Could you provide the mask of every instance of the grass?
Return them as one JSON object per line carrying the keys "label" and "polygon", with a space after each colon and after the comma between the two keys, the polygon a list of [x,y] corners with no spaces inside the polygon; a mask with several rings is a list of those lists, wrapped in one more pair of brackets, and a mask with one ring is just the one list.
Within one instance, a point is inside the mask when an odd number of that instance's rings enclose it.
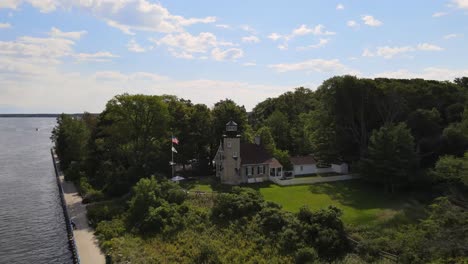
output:
{"label": "grass", "polygon": [[259,190],[266,200],[272,201],[282,205],[285,210],[296,212],[304,205],[314,210],[325,208],[331,205],[338,207],[343,211],[343,221],[348,224],[358,225],[363,224],[377,224],[394,216],[401,209],[401,205],[404,204],[405,197],[391,197],[377,190],[373,186],[369,186],[359,181],[347,181],[343,182],[326,183],[310,185],[290,186],[280,186],[273,184],[264,184],[254,187]]}
{"label": "grass", "polygon": [[[369,185],[359,180],[351,180],[353,181],[334,182],[309,185],[287,186],[279,186],[270,182],[254,184],[247,184],[242,186],[258,189],[265,199],[282,205],[283,209],[292,212],[297,212],[303,206],[308,206],[310,209],[315,210],[326,208],[330,205],[340,208],[343,212],[342,220],[349,225],[375,225],[386,222],[391,219],[400,212],[406,211],[410,211],[418,206],[410,205],[411,199],[410,195],[401,194],[394,196],[385,193],[378,187]],[[215,192],[222,192],[229,191],[232,186],[221,185],[217,179],[213,177],[203,177],[193,181],[184,183],[183,187],[192,191]]]}

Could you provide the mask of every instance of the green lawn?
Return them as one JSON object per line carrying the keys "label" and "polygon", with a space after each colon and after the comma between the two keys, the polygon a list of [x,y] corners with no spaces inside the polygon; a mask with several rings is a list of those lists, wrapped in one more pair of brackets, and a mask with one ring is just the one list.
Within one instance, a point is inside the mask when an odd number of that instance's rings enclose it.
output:
{"label": "green lawn", "polygon": [[[314,210],[328,207],[329,205],[333,205],[339,208],[343,211],[343,221],[347,224],[359,225],[364,224],[369,224],[373,225],[389,219],[402,209],[410,200],[408,196],[400,196],[396,197],[386,194],[381,190],[374,186],[370,186],[358,180],[316,184],[310,185],[288,186],[281,186],[271,183],[265,183],[242,185],[245,187],[250,187],[259,190],[266,200],[275,202],[283,206],[285,210],[296,212],[304,205]],[[189,183],[184,187],[188,190],[210,192],[214,190],[220,192],[229,191],[230,186],[222,185],[213,177],[205,177]]]}
{"label": "green lawn", "polygon": [[404,202],[402,197],[390,197],[379,191],[359,181],[347,181],[343,182],[325,183],[312,185],[286,186],[282,187],[274,184],[264,184],[256,186],[266,200],[272,201],[282,205],[285,210],[296,212],[301,207],[305,205],[314,210],[328,207],[329,205],[333,205],[343,210],[343,221],[348,224],[376,224],[391,217],[397,213],[399,209]]}
{"label": "green lawn", "polygon": [[212,192],[213,190],[213,186],[216,182],[214,178],[215,177],[199,177],[197,180],[193,181],[182,181],[181,184],[182,187],[188,190],[193,191]]}

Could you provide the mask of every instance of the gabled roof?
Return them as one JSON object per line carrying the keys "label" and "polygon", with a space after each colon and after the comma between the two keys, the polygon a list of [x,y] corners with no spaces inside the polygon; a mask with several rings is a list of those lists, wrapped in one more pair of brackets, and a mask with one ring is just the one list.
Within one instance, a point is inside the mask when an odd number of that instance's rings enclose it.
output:
{"label": "gabled roof", "polygon": [[235,122],[231,120],[232,121],[230,121],[225,125],[227,126],[229,126],[233,125],[237,126],[237,122],[236,124]]}
{"label": "gabled roof", "polygon": [[241,164],[262,164],[269,163],[269,162],[273,157],[261,146],[251,143],[241,143],[240,146],[240,152]]}
{"label": "gabled roof", "polygon": [[290,160],[293,165],[304,165],[315,164],[317,163],[315,159],[314,159],[312,155],[308,155],[306,156],[299,156],[291,157]]}

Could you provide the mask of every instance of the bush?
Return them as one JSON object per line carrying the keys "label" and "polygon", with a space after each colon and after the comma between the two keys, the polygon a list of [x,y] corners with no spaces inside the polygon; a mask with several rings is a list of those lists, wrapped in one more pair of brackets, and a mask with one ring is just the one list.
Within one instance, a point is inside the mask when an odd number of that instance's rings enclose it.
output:
{"label": "bush", "polygon": [[313,248],[305,247],[307,248],[302,248],[297,251],[295,259],[295,263],[298,264],[307,264],[318,263],[318,255],[315,249]]}
{"label": "bush", "polygon": [[96,234],[102,239],[106,241],[110,240],[113,238],[121,236],[126,232],[125,224],[122,218],[116,218],[110,221],[103,221],[99,222],[96,228]]}
{"label": "bush", "polygon": [[212,218],[217,221],[222,222],[227,222],[245,217],[250,217],[254,215],[262,209],[263,202],[264,202],[263,198],[259,192],[249,188],[234,187],[232,190],[232,193],[222,193],[217,196],[214,202],[214,205],[212,209]]}
{"label": "bush", "polygon": [[87,216],[90,222],[94,225],[102,221],[109,221],[116,217],[117,217],[123,214],[125,210],[125,204],[115,201],[105,201],[107,202],[102,202],[98,204],[88,205],[87,208]]}

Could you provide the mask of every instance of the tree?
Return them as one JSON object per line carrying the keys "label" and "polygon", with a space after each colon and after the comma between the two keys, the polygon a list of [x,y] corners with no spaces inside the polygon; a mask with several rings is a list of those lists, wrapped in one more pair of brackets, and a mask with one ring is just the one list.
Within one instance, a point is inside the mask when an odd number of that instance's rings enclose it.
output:
{"label": "tree", "polygon": [[437,162],[434,169],[434,174],[438,180],[464,184],[468,188],[468,152],[466,152],[463,158],[459,158],[452,156],[442,156]]}
{"label": "tree", "polygon": [[217,142],[225,133],[226,125],[231,120],[237,123],[238,127],[238,133],[243,136],[243,139],[251,138],[251,129],[248,123],[247,113],[244,106],[238,106],[233,100],[225,99],[227,100],[222,100],[216,103],[212,111],[213,117],[214,138]]}
{"label": "tree", "polygon": [[369,145],[368,154],[361,162],[361,171],[363,176],[370,181],[376,182],[384,185],[387,190],[393,192],[397,186],[408,184],[416,172],[418,165],[418,161],[414,145],[414,139],[406,125],[402,123],[398,124],[389,124],[382,126],[379,130],[374,130],[371,136]]}
{"label": "tree", "polygon": [[[104,111],[100,116],[93,148],[96,155],[95,177],[105,177],[105,192],[114,195],[121,195],[127,192],[140,178],[147,177],[158,172],[167,172],[170,155],[169,150],[170,134],[168,130],[169,114],[167,106],[163,101],[161,97],[155,96],[122,94],[115,97],[108,102]],[[162,150],[166,147],[167,151]]]}
{"label": "tree", "polygon": [[61,161],[61,169],[66,170],[72,162],[77,162],[78,168],[81,164],[80,163],[84,161],[87,155],[87,146],[90,135],[90,131],[84,122],[69,115],[61,114],[57,119],[57,125],[53,128],[51,139],[55,144],[57,153]]}
{"label": "tree", "polygon": [[331,164],[339,159],[339,155],[340,149],[338,148],[336,130],[334,121],[327,115],[323,111],[318,110],[310,112],[307,116],[308,121],[305,128],[307,132],[308,138],[307,138],[310,143],[313,155],[318,160],[320,164]]}
{"label": "tree", "polygon": [[287,116],[280,111],[276,110],[276,111],[272,113],[270,117],[267,119],[266,123],[269,128],[277,146],[280,149],[285,150],[289,149],[290,141],[290,137],[289,132],[290,128],[289,123]]}
{"label": "tree", "polygon": [[441,130],[441,126],[440,124],[442,121],[440,114],[436,108],[432,108],[431,110],[423,109],[418,109],[410,114],[407,121],[408,126],[411,130],[416,138],[420,139],[424,137],[428,137],[440,134]]}
{"label": "tree", "polygon": [[271,132],[269,128],[264,126],[259,129],[256,134],[260,137],[260,142],[263,147],[271,154],[273,155],[276,149],[276,145],[274,140],[271,134]]}

